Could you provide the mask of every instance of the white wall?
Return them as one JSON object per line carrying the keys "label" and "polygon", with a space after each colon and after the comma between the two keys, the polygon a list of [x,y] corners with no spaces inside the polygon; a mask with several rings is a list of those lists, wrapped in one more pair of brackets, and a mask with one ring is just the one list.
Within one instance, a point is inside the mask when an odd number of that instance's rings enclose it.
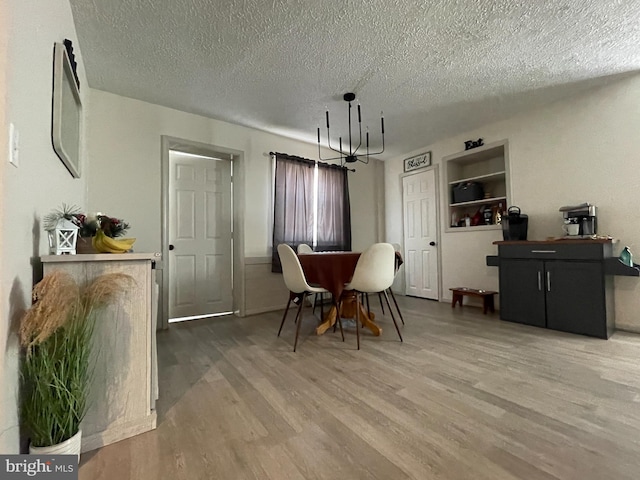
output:
{"label": "white wall", "polygon": [[[640,259],[640,223],[637,212],[640,201],[640,183],[638,137],[640,130],[640,76],[636,75],[523,115],[450,138],[407,154],[403,158],[431,149],[434,162],[440,162],[442,157],[464,150],[463,141],[483,137],[486,143],[508,139],[512,195],[510,204],[519,206],[529,217],[529,240],[562,235],[560,206],[588,201],[598,206],[598,233],[610,235],[620,240],[613,250],[616,254],[627,244]],[[460,285],[489,289],[498,289],[498,268],[485,266],[485,255],[498,252],[490,242],[501,239],[501,231],[465,232],[445,233],[441,223],[441,258],[443,298],[448,301],[451,297],[448,288]],[[400,175],[403,167],[402,157],[385,163],[385,184],[387,241],[402,241],[402,204]],[[640,278],[615,277],[616,324],[618,328],[640,331],[640,317],[636,314],[640,307]],[[440,167],[440,203],[441,219],[447,219],[447,189],[445,185],[444,168]]]}
{"label": "white wall", "polygon": [[[15,393],[15,366],[8,363],[7,350],[9,322],[5,304],[5,292],[10,291],[5,287],[6,279],[2,277],[0,283],[0,298],[3,303],[0,312],[0,453],[15,452],[17,441],[17,432],[14,428],[16,424]],[[6,205],[4,178],[7,161],[7,155],[8,145],[7,141],[8,123],[6,112],[7,80],[9,21],[7,4],[3,1],[0,5],[0,199],[2,206]],[[0,272],[4,272],[4,226],[4,207],[0,207]]]}
{"label": "white wall", "polygon": [[[85,180],[72,178],[53,150],[51,142],[51,111],[53,44],[68,38],[73,41],[82,87],[81,96],[86,103],[87,84],[80,49],[77,42],[70,5],[67,0],[52,0],[45,2],[34,0],[12,0],[3,3],[0,18],[5,23],[0,30],[0,75],[7,75],[6,84],[0,79],[0,93],[7,104],[0,110],[5,116],[0,122],[0,160],[4,174],[1,193],[2,211],[1,254],[0,361],[0,453],[17,453],[19,448],[19,432],[17,416],[18,358],[19,349],[15,332],[17,321],[30,301],[30,292],[34,278],[32,263],[48,250],[41,223],[42,217],[63,203],[81,205],[85,204]],[[8,165],[8,150],[5,145],[8,121],[14,123],[19,132],[20,162],[19,169]]]}
{"label": "white wall", "polygon": [[[240,151],[244,154],[245,188],[245,257],[257,257],[270,255],[271,211],[272,200],[270,151],[277,151],[313,159],[317,158],[317,147],[275,135],[99,91],[92,89],[90,113],[87,132],[91,167],[89,178],[89,209],[126,219],[132,225],[128,235],[138,238],[135,247],[137,251],[161,251],[161,134]],[[361,249],[377,240],[382,219],[381,195],[383,169],[379,162],[373,161],[368,165],[356,164],[357,172],[349,174],[353,225],[354,249]]]}

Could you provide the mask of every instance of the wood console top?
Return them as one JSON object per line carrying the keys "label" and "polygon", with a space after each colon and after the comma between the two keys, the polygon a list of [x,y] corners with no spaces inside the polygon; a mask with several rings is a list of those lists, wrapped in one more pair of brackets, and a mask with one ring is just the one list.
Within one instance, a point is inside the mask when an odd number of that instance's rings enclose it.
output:
{"label": "wood console top", "polygon": [[566,245],[589,244],[601,244],[616,243],[618,240],[607,238],[590,238],[568,239],[560,238],[560,239],[516,241],[495,241],[491,244],[498,245]]}
{"label": "wood console top", "polygon": [[161,260],[161,253],[124,253],[120,254],[104,253],[102,254],[87,254],[65,255],[45,255],[40,258],[43,263],[72,262],[106,261],[122,261],[145,260]]}

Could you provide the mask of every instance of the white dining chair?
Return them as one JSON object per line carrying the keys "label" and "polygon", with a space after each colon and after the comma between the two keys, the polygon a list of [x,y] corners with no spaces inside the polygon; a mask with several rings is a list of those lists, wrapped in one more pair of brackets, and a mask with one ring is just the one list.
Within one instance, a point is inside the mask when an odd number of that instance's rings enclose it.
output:
{"label": "white dining chair", "polygon": [[[403,325],[405,325],[404,319],[392,289],[391,287],[386,290],[391,297],[391,298],[396,308],[398,314]],[[382,313],[384,316],[385,311],[382,299],[383,295],[383,292],[378,292],[378,296],[381,308]],[[394,252],[401,253],[401,247],[398,243],[393,243]],[[397,276],[399,271],[399,267],[394,263],[394,281]],[[367,311],[371,312],[370,311],[369,295],[365,294],[366,301],[367,307]],[[394,262],[396,261],[394,258]]]}
{"label": "white dining chair", "polygon": [[311,248],[308,244],[302,243],[298,245],[297,249],[297,253],[300,254],[309,254],[314,253],[312,247]]}
{"label": "white dining chair", "polygon": [[[325,288],[310,286],[307,282],[299,260],[296,254],[290,246],[285,244],[279,244],[277,248],[281,263],[285,284],[290,292],[289,299],[278,332],[278,336],[280,336],[291,302],[296,296],[299,300],[298,305],[298,311],[295,319],[296,329],[293,351],[296,351],[299,334],[300,326],[302,319],[301,313],[305,298],[312,293],[329,293]],[[343,342],[344,336],[341,320],[338,314],[337,320],[339,324]]]}
{"label": "white dining chair", "polygon": [[[313,306],[313,312],[315,315],[315,310],[318,303],[318,298],[320,305],[321,317],[325,316],[324,315],[324,293],[316,293],[314,297]],[[297,246],[297,254],[313,254],[314,252],[312,248],[308,244],[302,243]]]}
{"label": "white dining chair", "polygon": [[378,243],[372,245],[364,251],[358,260],[351,282],[345,288],[345,290],[351,290],[356,292],[356,318],[357,348],[359,351],[360,345],[359,333],[360,325],[359,318],[361,301],[359,293],[375,293],[382,292],[384,296],[398,334],[401,342],[403,341],[399,328],[392,310],[390,306],[387,290],[393,284],[395,273],[395,251],[393,245],[386,243]]}
{"label": "white dining chair", "polygon": [[[399,316],[403,325],[406,325],[402,314],[394,295],[392,288],[390,287],[388,291],[395,306]],[[392,245],[395,251],[402,254],[401,247],[399,243],[393,243]],[[400,267],[395,268],[395,262],[394,265],[394,281],[398,274],[400,269]]]}

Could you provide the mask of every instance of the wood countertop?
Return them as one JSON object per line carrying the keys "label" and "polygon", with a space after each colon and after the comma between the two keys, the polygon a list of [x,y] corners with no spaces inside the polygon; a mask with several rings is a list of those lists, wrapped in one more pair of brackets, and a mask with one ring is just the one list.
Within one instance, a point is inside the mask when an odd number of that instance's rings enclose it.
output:
{"label": "wood countertop", "polygon": [[110,261],[124,261],[147,260],[153,260],[157,261],[161,260],[161,253],[124,253],[120,254],[104,253],[99,253],[97,254],[87,254],[65,255],[45,255],[40,258],[43,263],[69,262]]}
{"label": "wood countertop", "polygon": [[610,238],[558,238],[553,238],[546,240],[537,240],[515,241],[495,241],[491,244],[498,245],[567,245],[590,244],[601,244],[616,243],[617,240]]}

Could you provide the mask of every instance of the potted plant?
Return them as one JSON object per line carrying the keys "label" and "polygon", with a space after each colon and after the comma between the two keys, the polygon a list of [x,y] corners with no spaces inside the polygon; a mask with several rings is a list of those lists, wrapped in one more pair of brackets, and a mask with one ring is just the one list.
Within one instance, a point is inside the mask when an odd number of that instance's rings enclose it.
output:
{"label": "potted plant", "polygon": [[117,295],[129,287],[133,281],[132,277],[117,273],[101,275],[86,286],[79,287],[69,274],[59,271],[45,276],[33,289],[33,304],[22,317],[20,328],[20,341],[25,350],[21,371],[22,388],[21,409],[21,419],[30,437],[30,452],[41,454],[80,454],[81,438],[80,424],[87,410],[92,368],[94,357],[92,350],[92,335],[99,310],[114,300]]}

